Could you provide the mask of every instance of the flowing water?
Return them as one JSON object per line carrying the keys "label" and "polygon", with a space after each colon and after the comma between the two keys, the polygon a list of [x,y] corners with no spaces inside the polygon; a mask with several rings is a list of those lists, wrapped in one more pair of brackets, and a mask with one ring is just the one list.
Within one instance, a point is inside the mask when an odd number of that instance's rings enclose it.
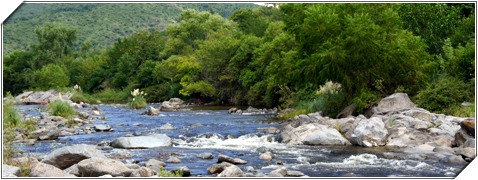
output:
{"label": "flowing water", "polygon": [[[268,134],[257,128],[275,127],[280,129],[280,124],[266,120],[272,116],[268,115],[253,115],[249,116],[228,114],[227,107],[195,107],[191,111],[163,112],[157,116],[139,115],[145,110],[134,110],[104,105],[106,106],[96,106],[102,110],[107,120],[95,120],[92,124],[101,124],[105,123],[113,127],[114,132],[100,132],[89,134],[62,137],[54,141],[38,141],[34,146],[26,147],[30,153],[46,154],[59,147],[76,144],[97,144],[103,141],[110,141],[128,134],[139,133],[143,135],[162,133],[170,136],[173,140],[173,147],[168,148],[140,149],[127,150],[123,149],[105,149],[103,153],[112,156],[120,154],[123,162],[134,163],[144,161],[153,158],[164,161],[172,154],[182,160],[180,164],[168,164],[165,169],[170,170],[180,166],[189,166],[192,175],[209,176],[206,169],[217,161],[217,156],[222,154],[247,160],[247,164],[238,166],[243,169],[247,166],[253,166],[256,173],[261,172],[265,174],[280,167],[277,163],[285,165],[288,170],[298,170],[311,177],[359,176],[372,177],[378,176],[383,177],[400,177],[404,176],[425,177],[432,177],[455,176],[464,168],[465,164],[455,163],[445,163],[434,161],[420,161],[399,159],[387,159],[383,154],[391,150],[383,148],[366,148],[354,146],[289,146],[280,142],[280,136]],[[270,163],[259,159],[260,153],[256,150],[263,146],[272,150],[276,157]],[[35,111],[30,110],[41,106],[17,106],[20,110],[33,116],[40,115]],[[206,152],[212,153],[216,158],[208,160],[199,158],[196,156]],[[160,130],[159,126],[169,123],[178,128],[175,130]],[[228,134],[237,137],[232,139],[227,138]],[[394,152],[399,156],[401,152]],[[198,122],[201,126],[195,126]]]}

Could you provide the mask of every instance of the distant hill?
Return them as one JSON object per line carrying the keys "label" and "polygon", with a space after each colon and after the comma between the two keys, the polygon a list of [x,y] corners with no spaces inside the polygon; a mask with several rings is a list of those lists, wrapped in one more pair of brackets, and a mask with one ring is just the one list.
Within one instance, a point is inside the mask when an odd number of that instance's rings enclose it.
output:
{"label": "distant hill", "polygon": [[24,3],[4,22],[3,26],[4,34],[4,56],[15,50],[23,50],[36,41],[35,29],[47,22],[58,22],[77,28],[77,46],[86,40],[90,42],[93,48],[102,48],[112,44],[119,38],[127,36],[140,30],[164,30],[168,25],[176,23],[181,12],[187,9],[194,9],[200,11],[207,11],[219,14],[224,17],[227,17],[237,10],[244,8],[253,8],[258,6],[254,4],[242,3],[136,3],[127,4],[115,3],[50,3],[46,4],[32,3]]}

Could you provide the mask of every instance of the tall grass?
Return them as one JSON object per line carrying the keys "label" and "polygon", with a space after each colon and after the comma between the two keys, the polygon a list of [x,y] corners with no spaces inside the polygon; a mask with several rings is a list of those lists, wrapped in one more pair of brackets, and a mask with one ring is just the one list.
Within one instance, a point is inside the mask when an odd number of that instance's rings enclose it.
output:
{"label": "tall grass", "polygon": [[142,91],[139,91],[139,89],[134,89],[131,93],[132,97],[133,96],[132,100],[128,103],[128,106],[132,109],[141,109],[146,107],[147,103],[144,97],[147,94]]}
{"label": "tall grass", "polygon": [[14,108],[12,103],[8,101],[3,104],[3,127],[5,128],[10,127],[14,127],[18,126],[22,122],[22,118],[18,113],[16,109]]}
{"label": "tall grass", "polygon": [[53,102],[48,104],[48,108],[52,111],[52,115],[57,116],[65,117],[66,118],[70,118],[78,113],[66,102],[64,102],[60,100],[57,100]]}

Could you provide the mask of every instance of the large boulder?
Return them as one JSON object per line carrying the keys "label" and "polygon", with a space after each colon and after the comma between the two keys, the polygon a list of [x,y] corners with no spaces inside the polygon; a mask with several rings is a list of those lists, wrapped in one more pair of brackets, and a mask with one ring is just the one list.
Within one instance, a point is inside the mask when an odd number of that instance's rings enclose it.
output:
{"label": "large boulder", "polygon": [[172,142],[171,138],[164,134],[152,134],[154,135],[146,136],[124,137],[122,137],[118,138],[111,142],[111,146],[117,148],[133,149],[142,148],[149,148],[164,147],[168,147],[172,145]]}
{"label": "large boulder", "polygon": [[217,177],[244,177],[244,172],[238,167],[234,165],[230,165],[232,166],[226,167],[220,174],[219,173]]}
{"label": "large boulder", "polygon": [[329,127],[325,125],[317,124],[308,124],[302,125],[296,128],[290,126],[286,126],[282,131],[281,136],[284,143],[291,144],[296,144],[319,145],[343,145],[350,144],[337,130]]}
{"label": "large boulder", "polygon": [[218,162],[216,163],[227,162],[234,164],[245,164],[248,162],[239,158],[234,158],[224,155],[219,155],[218,158]]}
{"label": "large boulder", "polygon": [[130,176],[132,172],[132,170],[128,168],[125,164],[120,161],[115,160],[111,159],[99,158],[92,158],[88,159],[85,159],[78,163],[78,169],[80,174],[85,177],[96,177],[104,175],[109,174],[115,177],[117,176],[121,176],[126,177]]}
{"label": "large boulder", "polygon": [[50,164],[56,167],[61,169],[65,169],[85,159],[92,158],[105,158],[105,155],[100,151],[95,148],[97,147],[93,145],[80,144],[76,145],[75,145],[63,147],[55,150],[47,155],[42,161],[43,163]]}
{"label": "large boulder", "polygon": [[464,129],[466,133],[467,133],[473,136],[474,138],[475,136],[475,120],[465,120],[460,123],[461,130],[462,129]]}
{"label": "large boulder", "polygon": [[155,171],[152,170],[152,169],[145,167],[140,167],[140,168],[133,170],[133,171],[130,176],[131,177],[151,177],[155,175]]}
{"label": "large boulder", "polygon": [[74,177],[76,176],[67,173],[52,165],[39,162],[40,163],[35,163],[37,164],[33,166],[29,175],[31,177]]}
{"label": "large boulder", "polygon": [[414,108],[416,106],[409,98],[407,94],[403,93],[396,93],[382,99],[378,104],[376,108],[376,112],[378,113],[382,113],[394,111],[400,111],[402,110]]}
{"label": "large boulder", "polygon": [[381,118],[375,117],[369,118],[371,119],[357,118],[355,121],[352,128],[345,134],[347,138],[352,144],[357,145],[369,147],[376,146],[381,146],[386,144],[386,139],[388,132]]}
{"label": "large boulder", "polygon": [[20,177],[21,175],[20,168],[19,168],[15,166],[11,166],[6,164],[2,164],[2,177]]}
{"label": "large boulder", "polygon": [[226,162],[220,162],[222,163],[213,164],[207,168],[208,173],[212,174],[216,174],[220,173],[226,168],[233,165],[233,164]]}

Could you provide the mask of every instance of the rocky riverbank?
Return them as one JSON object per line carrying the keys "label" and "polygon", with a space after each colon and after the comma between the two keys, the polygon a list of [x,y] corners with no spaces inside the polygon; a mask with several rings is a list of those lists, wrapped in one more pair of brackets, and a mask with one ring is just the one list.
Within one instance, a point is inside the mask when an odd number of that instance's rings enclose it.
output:
{"label": "rocky riverbank", "polygon": [[[369,147],[383,146],[397,148],[409,153],[409,157],[397,157],[402,158],[418,160],[431,159],[439,161],[452,162],[472,161],[475,157],[475,133],[474,119],[449,116],[441,114],[435,114],[421,108],[416,107],[406,94],[398,93],[382,99],[373,110],[373,114],[369,119],[362,115],[356,116],[350,116],[338,119],[334,119],[327,117],[322,117],[320,113],[313,113],[305,115],[299,115],[282,123],[283,128],[281,132],[282,141],[287,144],[296,145],[300,144],[309,145],[351,145]],[[393,157],[393,152],[388,156]]]}

